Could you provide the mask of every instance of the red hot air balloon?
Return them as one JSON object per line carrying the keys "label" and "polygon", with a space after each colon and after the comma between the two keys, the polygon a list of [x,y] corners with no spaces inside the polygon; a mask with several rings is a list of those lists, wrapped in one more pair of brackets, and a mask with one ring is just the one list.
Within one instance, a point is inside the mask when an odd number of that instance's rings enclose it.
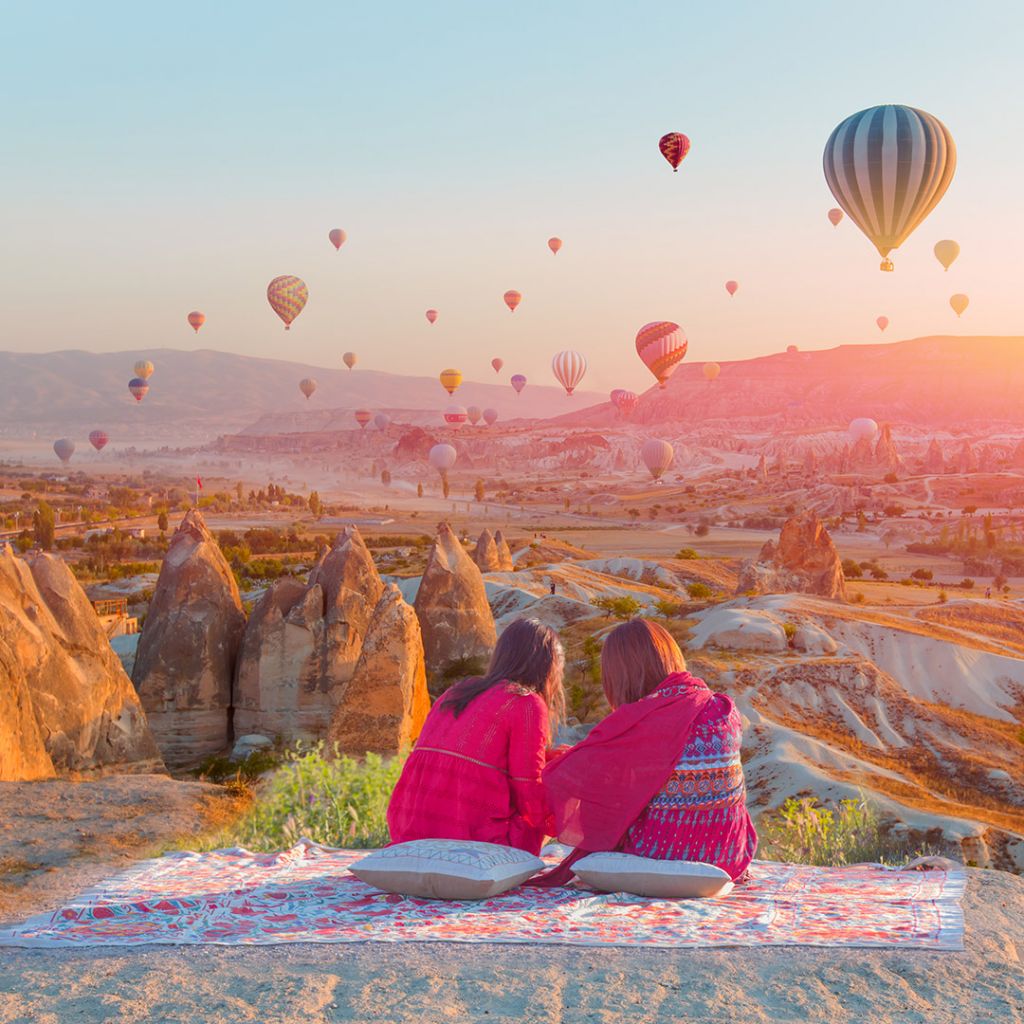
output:
{"label": "red hot air balloon", "polygon": [[146,380],[137,377],[131,379],[128,385],[129,390],[135,398],[137,402],[141,402],[149,390],[149,385]]}
{"label": "red hot air balloon", "polygon": [[90,432],[88,439],[97,452],[101,451],[109,442],[109,437],[106,432],[97,429]]}
{"label": "red hot air balloon", "polygon": [[548,246],[553,254],[557,254],[562,247],[563,243],[561,239],[557,237],[553,237],[548,239]]}
{"label": "red hot air balloon", "polygon": [[833,227],[837,227],[843,219],[844,215],[842,210],[838,208],[833,208],[828,211],[827,216]]}
{"label": "red hot air balloon", "polygon": [[690,148],[690,141],[686,135],[676,132],[670,132],[660,138],[659,143],[659,148],[662,154],[672,167],[675,173],[678,169],[679,165],[686,156]]}
{"label": "red hot air balloon", "polygon": [[192,311],[187,316],[187,321],[197,334],[204,323],[206,319],[205,314],[200,311]]}
{"label": "red hot air balloon", "polygon": [[342,229],[336,228],[329,231],[329,241],[334,245],[336,250],[340,250],[340,247],[344,244],[347,239],[347,233]]}
{"label": "red hot air balloon", "polygon": [[625,389],[617,388],[611,391],[609,397],[612,404],[618,409],[621,396],[627,393]]}
{"label": "red hot air balloon", "polygon": [[504,293],[504,302],[513,313],[520,303],[522,299],[522,294],[515,290],[509,290]]}
{"label": "red hot air balloon", "polygon": [[438,317],[438,311],[435,309],[427,309],[425,313],[426,318],[430,324],[434,324]]}
{"label": "red hot air balloon", "polygon": [[511,385],[518,395],[523,390],[527,383],[527,378],[521,374],[516,374],[511,377]]}
{"label": "red hot air balloon", "polygon": [[678,364],[686,355],[688,343],[679,325],[668,321],[658,321],[645,324],[636,335],[635,346],[639,356],[658,381],[659,387],[663,388]]}
{"label": "red hot air balloon", "polygon": [[356,410],[354,414],[354,418],[359,425],[361,430],[365,429],[365,428],[372,418],[372,414],[369,410],[360,408]]}
{"label": "red hot air balloon", "polygon": [[503,359],[499,358],[494,358],[491,362],[492,367],[496,373],[500,372],[504,365]]}
{"label": "red hot air balloon", "polygon": [[734,296],[739,286],[738,282],[734,280],[730,280],[725,283],[725,287],[730,296]]}
{"label": "red hot air balloon", "polygon": [[621,414],[626,417],[630,416],[635,410],[638,404],[639,399],[636,393],[629,391],[625,391],[619,396],[618,407]]}
{"label": "red hot air balloon", "polygon": [[889,324],[889,319],[885,316],[880,316],[876,319],[876,323],[880,331],[884,332]]}

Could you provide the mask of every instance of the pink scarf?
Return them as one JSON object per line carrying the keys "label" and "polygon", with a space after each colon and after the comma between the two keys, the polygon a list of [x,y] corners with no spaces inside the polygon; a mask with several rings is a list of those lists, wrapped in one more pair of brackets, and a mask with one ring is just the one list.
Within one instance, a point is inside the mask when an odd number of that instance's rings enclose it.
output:
{"label": "pink scarf", "polygon": [[620,846],[628,831],[671,774],[690,737],[693,724],[714,696],[703,681],[684,673],[669,676],[654,692],[637,702],[622,705],[597,725],[585,740],[547,765],[542,774],[546,795],[556,823],[556,835],[560,841],[576,848],[561,864],[527,883],[547,887],[567,884],[572,876],[571,864],[591,852],[613,851]]}

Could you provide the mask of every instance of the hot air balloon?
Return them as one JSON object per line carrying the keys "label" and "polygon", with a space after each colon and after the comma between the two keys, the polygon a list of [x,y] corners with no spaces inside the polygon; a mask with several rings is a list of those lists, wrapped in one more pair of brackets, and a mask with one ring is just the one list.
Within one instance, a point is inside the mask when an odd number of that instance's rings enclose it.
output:
{"label": "hot air balloon", "polygon": [[969,305],[969,297],[961,293],[957,293],[950,297],[949,303],[959,318]]}
{"label": "hot air balloon", "polygon": [[381,412],[375,415],[373,421],[376,428],[381,431],[385,430],[389,426],[391,421],[389,416]]}
{"label": "hot air balloon", "polygon": [[197,334],[198,332],[205,322],[206,319],[205,314],[199,311],[192,311],[187,316],[187,321]]}
{"label": "hot air balloon", "polygon": [[429,463],[438,473],[442,481],[445,497],[448,493],[448,472],[455,464],[457,457],[456,449],[452,445],[442,443],[433,446],[430,450],[428,456]]}
{"label": "hot air balloon", "polygon": [[500,372],[504,365],[504,361],[500,358],[493,358],[491,362],[492,367],[496,373]]}
{"label": "hot air balloon", "polygon": [[680,164],[687,154],[690,148],[690,141],[686,135],[676,132],[664,134],[659,141],[659,148],[662,154],[676,172]]}
{"label": "hot air balloon", "polygon": [[863,417],[852,420],[848,427],[849,436],[855,441],[865,438],[869,440],[873,438],[878,432],[878,426],[877,422],[869,418]]}
{"label": "hot air balloon", "polygon": [[454,429],[458,429],[467,422],[468,414],[466,408],[458,405],[448,405],[443,412],[443,417],[445,422]]}
{"label": "hot air balloon", "polygon": [[267,297],[272,308],[285,324],[285,330],[289,329],[292,322],[302,311],[308,299],[308,290],[306,285],[300,278],[290,275],[282,275],[273,279],[268,286]]}
{"label": "hot air balloon", "polygon": [[934,247],[934,253],[937,259],[942,265],[946,271],[957,258],[960,252],[960,246],[955,240],[940,240]]}
{"label": "hot air balloon", "polygon": [[713,362],[708,362],[703,365],[702,370],[704,376],[709,382],[715,380],[720,375],[721,369],[720,364]]}
{"label": "hot air balloon", "polygon": [[154,371],[154,366],[152,362],[147,360],[139,360],[134,365],[134,372],[137,377],[147,381],[152,375]]}
{"label": "hot air balloon", "polygon": [[889,321],[888,317],[884,316],[880,316],[876,319],[876,323],[880,331],[884,332],[889,325]]}
{"label": "hot air balloon", "polygon": [[148,392],[149,388],[147,381],[139,377],[135,377],[130,380],[128,386],[129,390],[135,398],[137,402],[141,402]]}
{"label": "hot air balloon", "polygon": [[511,385],[518,395],[523,390],[527,383],[527,378],[521,374],[516,374],[512,376],[510,381]]}
{"label": "hot air balloon", "polygon": [[308,400],[317,388],[317,380],[310,378],[303,378],[299,383],[299,388],[306,398]]}
{"label": "hot air balloon", "polygon": [[359,408],[354,413],[354,418],[359,425],[361,430],[365,430],[366,425],[370,422],[372,415],[370,410]]}
{"label": "hot air balloon", "polygon": [[651,438],[645,441],[641,449],[641,457],[654,480],[660,480],[663,474],[672,464],[674,457],[674,449],[670,443],[659,439]]}
{"label": "hot air balloon", "polygon": [[449,368],[442,371],[439,376],[439,380],[449,395],[453,394],[461,384],[463,379],[461,372],[457,369]]}
{"label": "hot air balloon", "polygon": [[676,366],[686,355],[688,343],[678,324],[666,321],[657,321],[646,324],[637,334],[635,343],[637,353],[658,381],[660,387],[664,388],[667,380],[673,373]]}
{"label": "hot air balloon", "polygon": [[68,463],[72,456],[76,447],[73,441],[67,438],[63,438],[56,440],[53,444],[53,450],[60,460],[64,463]]}
{"label": "hot air balloon", "polygon": [[480,421],[482,413],[479,407],[471,406],[467,410],[467,417],[471,425],[475,425]]}
{"label": "hot air balloon", "polygon": [[101,451],[109,442],[109,436],[105,431],[97,429],[90,432],[88,439],[97,452]]}
{"label": "hot air balloon", "polygon": [[827,217],[834,227],[837,227],[842,220],[844,215],[842,210],[838,208],[833,208],[828,211]]}
{"label": "hot air balloon", "polygon": [[567,394],[571,396],[586,372],[587,364],[585,357],[577,351],[566,350],[556,354],[552,360],[552,370],[555,377],[564,388]]}
{"label": "hot air balloon", "polygon": [[328,237],[330,241],[334,246],[336,250],[340,250],[340,248],[347,239],[347,233],[342,229],[338,228],[330,229]]}
{"label": "hot air balloon", "polygon": [[633,391],[623,391],[618,400],[618,408],[621,414],[625,417],[629,417],[637,407],[639,400],[638,396]]}
{"label": "hot air balloon", "polygon": [[425,316],[430,324],[434,324],[438,317],[438,310],[430,308],[432,309],[426,309]]}
{"label": "hot air balloon", "polygon": [[342,359],[343,363],[351,370],[356,364],[358,360],[357,354],[353,352],[344,352]]}
{"label": "hot air balloon", "polygon": [[786,351],[787,355],[796,355],[798,352],[798,346],[792,344],[787,346]]}
{"label": "hot air balloon", "polygon": [[557,237],[550,237],[547,244],[553,254],[557,254],[562,247],[563,243],[561,239]]}
{"label": "hot air balloon", "polygon": [[825,178],[838,203],[875,246],[883,259],[881,269],[891,269],[890,251],[899,247],[940,201],[952,179],[956,164],[956,147],[948,129],[932,115],[912,107],[889,104],[868,108],[844,119],[833,131],[824,149],[823,163]]}
{"label": "hot air balloon", "polygon": [[611,403],[618,409],[620,400],[622,395],[626,394],[626,390],[621,388],[616,388],[611,391],[609,397]]}
{"label": "hot air balloon", "polygon": [[738,282],[734,280],[730,280],[725,283],[725,287],[730,296],[734,296],[739,286]]}
{"label": "hot air balloon", "polygon": [[488,426],[492,426],[498,419],[499,415],[496,409],[489,407],[484,409],[482,415],[483,419]]}
{"label": "hot air balloon", "polygon": [[515,290],[509,290],[504,293],[504,302],[513,313],[520,303],[522,299],[521,293]]}

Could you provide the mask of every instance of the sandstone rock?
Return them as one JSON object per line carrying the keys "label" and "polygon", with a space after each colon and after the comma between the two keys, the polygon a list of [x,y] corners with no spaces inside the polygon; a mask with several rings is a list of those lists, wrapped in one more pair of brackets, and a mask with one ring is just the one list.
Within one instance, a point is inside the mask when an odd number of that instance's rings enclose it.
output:
{"label": "sandstone rock", "polygon": [[494,538],[499,562],[498,571],[511,571],[515,568],[510,547],[501,530],[500,529],[495,532]]}
{"label": "sandstone rock", "polygon": [[887,473],[896,473],[903,467],[903,461],[892,438],[890,424],[884,424],[881,429],[880,435],[874,450],[874,463]]}
{"label": "sandstone rock", "polygon": [[228,742],[233,675],[246,620],[232,571],[197,509],[188,511],[173,536],[161,568],[137,652],[132,676],[164,758],[171,766],[182,766],[220,751]]}
{"label": "sandstone rock", "polygon": [[494,537],[489,530],[485,529],[478,538],[473,555],[473,560],[482,573],[489,572],[502,571],[501,562]]}
{"label": "sandstone rock", "polygon": [[767,543],[756,561],[746,561],[741,568],[736,593],[772,593],[803,592],[830,598],[846,599],[845,585],[840,558],[831,538],[815,513],[808,511],[787,520],[783,527],[777,544]]}
{"label": "sandstone rock", "polygon": [[0,780],[40,778],[71,771],[161,771],[163,764],[138,699],[86,595],[61,559],[49,554],[38,554],[29,563],[2,551],[0,561]]}
{"label": "sandstone rock", "polygon": [[925,456],[923,468],[925,473],[934,474],[943,474],[946,470],[944,455],[937,439],[933,438],[930,443]]}
{"label": "sandstone rock", "polygon": [[704,614],[689,641],[688,648],[699,649],[710,647],[780,653],[788,649],[788,640],[783,625],[769,614],[756,610],[731,607],[721,607]]}
{"label": "sandstone rock", "polygon": [[957,473],[961,475],[978,471],[977,459],[973,450],[969,442],[964,440],[957,457]]}
{"label": "sandstone rock", "polygon": [[850,469],[863,471],[871,468],[874,464],[874,453],[872,449],[870,440],[866,437],[859,437],[850,449],[848,457],[848,465]]}
{"label": "sandstone rock", "polygon": [[812,622],[804,622],[797,627],[792,639],[793,648],[808,654],[821,656],[834,655],[838,649],[838,645],[836,641],[826,630]]}
{"label": "sandstone rock", "polygon": [[767,484],[769,480],[766,459],[764,454],[761,454],[758,461],[756,473],[756,478],[759,483],[763,484]]}
{"label": "sandstone rock", "polygon": [[488,660],[496,642],[495,625],[479,569],[469,557],[447,523],[441,523],[415,599],[415,610],[421,627],[427,670],[434,677],[440,676],[454,662],[466,660]]}
{"label": "sandstone rock", "polygon": [[412,745],[421,730],[430,705],[427,689],[423,646],[419,622],[415,610],[405,602],[397,586],[390,584],[376,604],[354,673],[343,689],[331,723],[330,738],[338,743],[343,753],[359,755],[369,751],[385,754],[394,754]]}

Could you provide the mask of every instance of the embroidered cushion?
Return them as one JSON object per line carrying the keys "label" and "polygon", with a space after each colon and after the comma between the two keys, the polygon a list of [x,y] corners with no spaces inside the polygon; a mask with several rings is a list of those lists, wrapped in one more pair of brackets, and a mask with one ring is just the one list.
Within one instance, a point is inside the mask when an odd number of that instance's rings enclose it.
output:
{"label": "embroidered cushion", "polygon": [[726,895],[734,887],[729,874],[721,868],[706,863],[652,859],[619,852],[592,853],[573,864],[573,872],[588,886],[603,892],[622,892],[635,895],[664,899],[689,898],[703,898]]}
{"label": "embroidered cushion", "polygon": [[391,893],[421,898],[451,900],[477,900],[492,897],[515,887],[546,866],[538,857],[516,848],[483,842],[455,840],[415,840],[375,851],[352,865],[350,870],[364,883]]}

